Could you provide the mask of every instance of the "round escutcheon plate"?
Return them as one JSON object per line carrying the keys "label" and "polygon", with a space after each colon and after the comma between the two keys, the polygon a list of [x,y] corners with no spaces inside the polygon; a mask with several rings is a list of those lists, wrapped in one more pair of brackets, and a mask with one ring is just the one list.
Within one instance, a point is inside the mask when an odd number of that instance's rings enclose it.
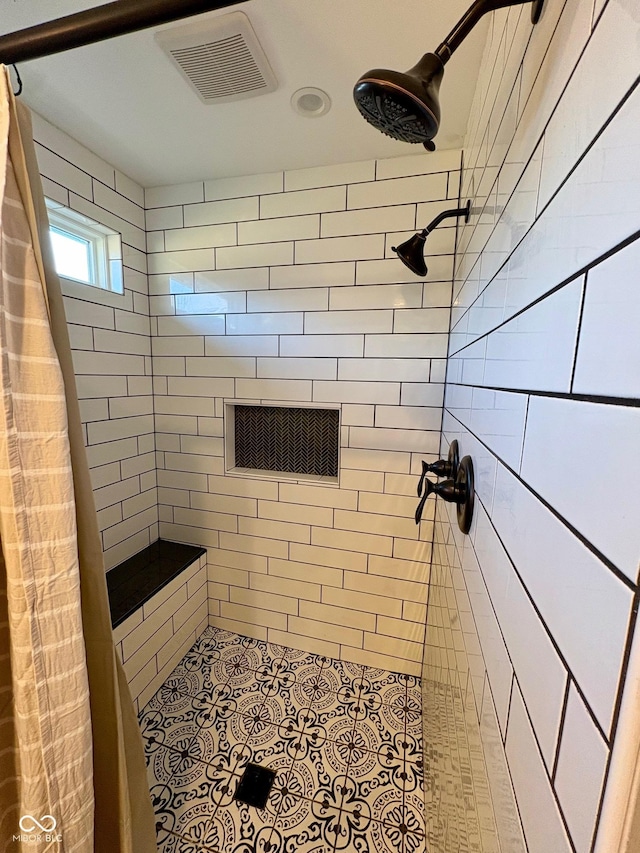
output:
{"label": "round escutcheon plate", "polygon": [[474,504],[474,476],[473,463],[470,456],[466,456],[460,461],[456,480],[456,484],[465,487],[467,497],[465,502],[457,505],[457,515],[459,527],[464,534],[468,534],[471,526],[473,516]]}
{"label": "round escutcheon plate", "polygon": [[451,471],[449,475],[452,479],[456,480],[459,464],[459,448],[458,441],[454,439],[450,445],[448,455],[448,461],[451,466]]}

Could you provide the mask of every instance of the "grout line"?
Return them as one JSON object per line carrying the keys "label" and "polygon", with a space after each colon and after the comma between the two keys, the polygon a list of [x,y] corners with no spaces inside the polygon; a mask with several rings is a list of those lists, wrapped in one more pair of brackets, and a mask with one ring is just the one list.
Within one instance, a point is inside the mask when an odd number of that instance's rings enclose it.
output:
{"label": "grout line", "polygon": [[[522,91],[521,89],[518,95],[518,115],[520,118],[517,125],[516,129],[513,134],[505,157],[505,162],[507,158],[512,145],[516,137],[519,127],[522,116],[527,103],[532,94],[534,88],[545,60],[548,53],[561,20],[563,14],[567,5],[567,0],[565,0],[563,7],[559,15],[555,26],[553,32],[550,36],[549,41],[545,50],[544,54],[541,59],[535,76],[532,82],[531,87],[529,94],[525,103],[522,107],[522,112],[520,109],[520,103],[522,95]],[[526,57],[526,51],[528,51],[530,40],[525,50],[521,64],[519,69],[517,73],[520,74],[524,65],[524,60]],[[481,125],[482,111],[480,111],[478,118],[478,126],[476,131],[476,135]],[[475,164],[468,169],[473,173],[475,171],[480,155],[478,152],[478,157]],[[474,138],[471,148],[475,146],[476,139]],[[559,98],[561,98],[564,92],[564,88],[562,93],[561,91]],[[534,146],[534,154],[536,148],[539,143]],[[542,132],[544,133],[547,125],[546,125]],[[501,124],[498,129],[498,134],[501,126]],[[529,163],[525,164],[525,170],[527,165]],[[483,172],[484,175],[484,169]]]}
{"label": "grout line", "polygon": [[[512,250],[510,254],[483,289],[466,309],[458,322],[464,317],[506,266],[507,266],[518,248],[522,245],[537,223],[559,194],[582,162],[586,158],[621,110],[634,93],[640,82],[640,75],[617,105],[594,137],[574,164],[571,169],[547,201],[543,208],[537,213],[529,227],[518,243]],[[536,152],[537,145],[523,170],[523,175]],[[576,278],[592,265],[588,265],[572,277]],[[555,112],[555,108],[543,132],[544,135]],[[517,183],[507,203],[508,204],[517,188]],[[577,64],[568,82],[567,87],[577,67]],[[589,43],[592,33],[585,46]]]}
{"label": "grout line", "polygon": [[570,675],[566,680],[565,690],[555,748],[555,755],[550,776],[552,786],[555,786],[555,782],[559,758],[562,741],[563,736],[567,710],[569,695],[572,682]]}
{"label": "grout line", "polygon": [[[569,826],[564,813],[560,799],[555,789],[541,751],[536,732],[529,715],[527,707],[521,694],[527,720],[532,730],[533,736],[537,746],[541,763],[546,777],[549,783],[549,790],[556,805],[559,816],[565,830],[566,834],[572,853],[580,853],[576,849],[575,845],[573,841]],[[509,767],[509,761],[507,756],[507,764]]]}
{"label": "grout line", "polygon": [[[515,673],[515,669],[512,668],[512,674],[509,694],[509,698],[507,712],[505,720],[505,727],[504,734],[501,738],[503,746],[506,753],[506,742],[508,733],[514,688],[516,682]],[[496,717],[497,719],[497,712]]]}
{"label": "grout line", "polygon": [[[484,333],[454,352],[450,354],[449,358],[455,356],[479,341],[487,338],[492,334],[557,292],[576,281],[591,270],[611,257],[621,251],[640,238],[640,230],[632,234],[588,264],[559,283],[524,307],[520,309],[489,331]],[[462,315],[456,324],[457,326],[465,315]],[[454,327],[450,332],[456,332]],[[473,306],[470,305],[467,311]]]}
{"label": "grout line", "polygon": [[587,292],[588,278],[589,272],[585,273],[581,297],[581,301],[576,335],[571,376],[569,390],[569,394],[573,394],[575,375],[577,366],[582,326]]}
{"label": "grout line", "polygon": [[532,389],[513,388],[489,385],[475,385],[458,382],[450,382],[448,386],[485,390],[517,395],[527,395],[531,397],[539,397],[579,402],[586,402],[595,404],[608,405],[636,408],[640,405],[639,398],[623,397],[613,397],[602,395],[547,391]]}
{"label": "grout line", "polygon": [[[637,584],[626,575],[608,558],[565,518],[524,480],[509,464],[500,457],[472,430],[451,411],[447,409],[448,414],[452,417],[481,444],[485,447],[494,458],[511,474],[517,479],[519,483],[523,486],[595,556],[626,586],[631,590],[635,592],[638,588]],[[491,517],[488,511],[487,515]]]}
{"label": "grout line", "polygon": [[531,400],[531,396],[528,396],[527,398],[525,415],[523,427],[522,442],[520,451],[520,455],[518,469],[518,473],[521,474],[524,459],[525,447],[526,443],[529,409]]}
{"label": "grout line", "polygon": [[554,635],[545,620],[527,586],[524,582],[515,563],[493,523],[492,519],[480,498],[476,495],[477,500],[481,503],[493,530],[512,567],[513,571],[521,585],[550,641],[560,661],[572,680],[575,688],[583,702],[593,723],[609,748],[611,744],[611,737],[606,734],[593,711],[587,698],[579,684]]}

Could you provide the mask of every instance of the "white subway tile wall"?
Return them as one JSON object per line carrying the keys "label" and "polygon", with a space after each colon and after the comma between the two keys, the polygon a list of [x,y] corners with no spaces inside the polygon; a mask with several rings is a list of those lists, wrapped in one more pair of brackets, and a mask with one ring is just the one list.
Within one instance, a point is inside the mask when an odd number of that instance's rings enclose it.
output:
{"label": "white subway tile wall", "polygon": [[[461,155],[450,150],[431,159],[426,155],[218,181],[146,191],[150,278],[152,334],[161,536],[208,546],[210,623],[247,635],[366,664],[417,674],[421,665],[432,532],[432,509],[419,529],[413,519],[420,459],[435,460],[439,445],[456,227],[432,244],[427,283],[410,274],[397,259],[387,260],[385,234],[422,227],[430,216],[457,203]],[[338,486],[225,474],[224,461],[224,402],[229,399],[268,403],[339,405],[342,419],[340,481]]]}
{"label": "white subway tile wall", "polygon": [[[505,747],[506,761],[489,760],[490,786],[495,793],[513,786],[529,853],[591,853],[595,844],[611,749],[624,749],[617,713],[625,686],[626,658],[635,627],[639,548],[633,520],[640,511],[640,498],[607,492],[606,474],[598,461],[619,450],[630,479],[637,477],[638,392],[637,263],[640,228],[640,88],[640,18],[623,0],[595,4],[581,0],[547,0],[541,23],[532,30],[526,6],[494,14],[465,144],[461,198],[473,197],[472,219],[461,231],[455,276],[442,449],[455,437],[476,462],[477,509],[469,538],[461,537],[449,506],[438,508],[427,634],[427,677],[442,681],[455,677],[474,704],[488,754]],[[494,796],[497,826],[512,832],[514,814],[504,823]],[[602,56],[613,53],[612,61],[603,71]],[[508,850],[522,849],[512,839]]]}
{"label": "white subway tile wall", "polygon": [[[633,440],[638,431],[637,261],[640,231],[640,88],[640,20],[628,0],[547,0],[540,24],[532,29],[527,5],[492,14],[463,154],[453,151],[145,189],[36,115],[33,123],[46,194],[122,233],[126,291],[120,296],[65,281],[63,286],[86,439],[107,568],[162,536],[207,547],[207,559],[115,630],[115,639],[137,702],[143,705],[208,622],[250,637],[410,674],[420,674],[429,594],[425,680],[442,715],[450,701],[474,714],[483,740],[458,762],[463,770],[485,752],[488,780],[474,780],[477,821],[489,847],[496,832],[508,853],[592,853],[611,752],[619,744],[618,715],[638,596],[638,550],[628,532],[640,509],[640,499],[604,492],[613,457],[637,480]],[[339,405],[341,412],[340,485],[226,474],[223,454],[226,400],[276,404]],[[429,503],[419,529],[411,520],[420,461],[435,459],[454,437],[475,458],[477,509],[470,536],[463,539],[450,506]],[[393,257],[391,246],[466,197],[474,200],[471,221],[460,232],[448,222],[427,243],[429,276],[423,283]],[[429,849],[443,853],[455,837],[434,831]],[[445,815],[450,787],[443,783],[433,804]],[[459,833],[458,815],[447,831]]]}
{"label": "white subway tile wall", "polygon": [[107,570],[158,539],[158,520],[151,350],[146,259],[144,192],[138,185],[39,116],[33,114],[34,138],[46,195],[122,233],[125,292],[121,295],[67,280],[62,281],[65,310],[68,319],[81,413]]}

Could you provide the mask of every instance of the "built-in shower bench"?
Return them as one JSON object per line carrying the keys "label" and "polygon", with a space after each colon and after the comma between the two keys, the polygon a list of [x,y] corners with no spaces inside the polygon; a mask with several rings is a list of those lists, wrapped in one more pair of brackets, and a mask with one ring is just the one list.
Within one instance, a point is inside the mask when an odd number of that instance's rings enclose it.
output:
{"label": "built-in shower bench", "polygon": [[208,623],[206,548],[160,539],[106,573],[114,640],[117,652],[122,661],[136,707],[141,708],[161,685]]}

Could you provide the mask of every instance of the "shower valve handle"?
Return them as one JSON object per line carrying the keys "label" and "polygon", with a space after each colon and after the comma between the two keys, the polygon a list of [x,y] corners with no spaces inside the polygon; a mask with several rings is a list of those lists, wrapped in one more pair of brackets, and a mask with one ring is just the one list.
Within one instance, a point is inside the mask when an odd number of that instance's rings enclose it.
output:
{"label": "shower valve handle", "polygon": [[423,469],[418,488],[418,493],[421,497],[415,512],[415,524],[420,524],[427,499],[432,493],[438,496],[446,502],[457,504],[457,517],[460,530],[465,534],[469,533],[473,516],[475,492],[473,462],[470,456],[466,456],[458,461],[457,456],[457,442],[452,442],[450,449],[450,462],[455,455],[456,473],[451,477],[436,483],[426,477],[429,466],[423,461]]}
{"label": "shower valve handle", "polygon": [[422,495],[426,474],[431,473],[435,474],[438,478],[445,477],[456,479],[459,462],[459,450],[457,440],[453,440],[450,445],[448,456],[446,460],[442,459],[430,464],[422,460],[422,471],[417,490],[418,497]]}
{"label": "shower valve handle", "polygon": [[447,502],[454,503],[460,505],[464,504],[467,499],[467,488],[465,484],[458,483],[451,479],[436,483],[426,478],[425,473],[421,479],[422,487],[426,486],[423,493],[415,513],[415,518],[416,524],[420,524],[426,501],[431,494],[436,494]]}
{"label": "shower valve handle", "polygon": [[421,497],[425,479],[427,473],[435,474],[438,478],[447,477],[451,477],[453,472],[452,465],[448,460],[441,459],[436,462],[429,464],[422,460],[422,472],[417,489],[417,495]]}
{"label": "shower valve handle", "polygon": [[[434,492],[435,483],[432,481],[426,478],[426,471],[424,467],[425,463],[423,461],[423,469],[418,488],[418,495],[421,495],[421,499],[415,511],[415,521],[417,525],[420,524],[426,501],[430,494]],[[423,488],[426,482],[426,489]]]}

